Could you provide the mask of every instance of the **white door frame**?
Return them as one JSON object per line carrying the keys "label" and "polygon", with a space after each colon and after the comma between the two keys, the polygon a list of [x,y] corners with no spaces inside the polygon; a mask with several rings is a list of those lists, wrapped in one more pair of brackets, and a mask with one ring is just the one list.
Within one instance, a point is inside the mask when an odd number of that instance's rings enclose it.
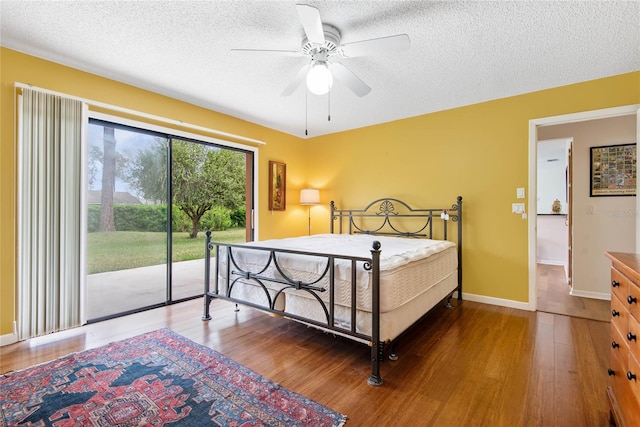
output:
{"label": "white door frame", "polygon": [[[528,218],[528,242],[529,300],[526,308],[535,312],[537,308],[537,278],[536,274],[537,262],[537,232],[536,227],[537,197],[537,127],[580,122],[583,121],[616,117],[634,114],[640,117],[640,104],[630,105],[575,113],[529,120],[529,194],[528,201],[530,214]],[[640,123],[637,123],[638,133],[640,139]],[[640,223],[640,215],[637,223]],[[636,238],[640,241],[640,235]],[[640,209],[640,199],[638,205]]]}

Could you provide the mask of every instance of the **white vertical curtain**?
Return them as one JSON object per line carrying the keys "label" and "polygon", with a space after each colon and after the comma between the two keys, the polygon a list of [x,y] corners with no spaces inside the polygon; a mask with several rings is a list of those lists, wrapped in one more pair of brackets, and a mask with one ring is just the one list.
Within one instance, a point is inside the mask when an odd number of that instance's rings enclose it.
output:
{"label": "white vertical curtain", "polygon": [[81,241],[82,211],[81,200],[83,161],[82,163],[83,102],[29,89],[23,89],[19,108],[18,195],[18,339],[21,340],[81,325],[81,271]]}

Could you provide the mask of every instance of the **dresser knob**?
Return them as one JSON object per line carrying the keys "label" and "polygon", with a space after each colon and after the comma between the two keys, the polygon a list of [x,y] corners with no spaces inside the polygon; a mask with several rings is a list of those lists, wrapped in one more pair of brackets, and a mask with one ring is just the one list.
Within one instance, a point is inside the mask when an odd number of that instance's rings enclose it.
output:
{"label": "dresser knob", "polygon": [[619,344],[614,341],[612,343],[612,348],[614,348],[615,349],[620,347]]}
{"label": "dresser knob", "polygon": [[611,283],[613,288],[618,287],[620,286],[620,283],[618,281],[614,280]]}
{"label": "dresser knob", "polygon": [[611,312],[613,317],[620,316],[620,312],[615,310],[616,309],[612,310],[612,312]]}
{"label": "dresser knob", "polygon": [[611,368],[608,368],[608,374],[609,376],[613,376],[615,375],[615,371]]}
{"label": "dresser knob", "polygon": [[632,373],[629,370],[627,373],[627,377],[629,381],[635,380],[637,379],[636,375]]}
{"label": "dresser knob", "polygon": [[632,296],[628,296],[627,300],[629,304],[637,303],[637,298]]}
{"label": "dresser knob", "polygon": [[633,340],[634,342],[636,339],[636,335],[631,333],[632,332],[628,332],[627,337],[628,340],[631,341]]}

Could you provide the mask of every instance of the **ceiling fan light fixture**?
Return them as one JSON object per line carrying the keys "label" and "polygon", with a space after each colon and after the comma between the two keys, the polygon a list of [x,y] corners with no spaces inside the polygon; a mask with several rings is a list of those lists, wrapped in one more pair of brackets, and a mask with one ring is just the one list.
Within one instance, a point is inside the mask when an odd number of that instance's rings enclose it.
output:
{"label": "ceiling fan light fixture", "polygon": [[308,89],[315,95],[322,95],[328,93],[333,84],[333,77],[331,72],[328,67],[328,63],[324,61],[314,61],[310,69],[307,74],[306,81]]}

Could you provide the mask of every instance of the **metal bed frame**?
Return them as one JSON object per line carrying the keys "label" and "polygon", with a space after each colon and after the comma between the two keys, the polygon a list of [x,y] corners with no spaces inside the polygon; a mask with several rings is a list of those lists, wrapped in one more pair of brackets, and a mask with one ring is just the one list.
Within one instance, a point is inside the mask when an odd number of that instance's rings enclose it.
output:
{"label": "metal bed frame", "polygon": [[[204,309],[202,320],[211,320],[210,304],[213,299],[221,299],[237,303],[248,306],[296,320],[315,327],[367,344],[371,347],[371,374],[367,380],[370,385],[378,386],[384,383],[380,374],[380,366],[386,343],[380,341],[380,256],[382,248],[380,242],[374,240],[369,257],[360,257],[255,246],[249,244],[230,244],[211,241],[211,231],[206,232],[204,284]],[[383,198],[372,202],[363,209],[337,209],[332,200],[331,209],[330,232],[354,234],[383,235],[448,240],[448,221],[457,222],[458,285],[456,290],[446,297],[448,308],[452,308],[450,301],[456,291],[458,300],[462,301],[462,197],[458,196],[456,202],[449,208],[413,209],[405,202],[392,198]],[[351,320],[349,328],[335,323],[334,282],[334,273],[337,262],[351,262]],[[294,289],[306,292],[316,300],[325,314],[326,323],[287,312],[276,307],[278,299],[286,289]],[[371,274],[372,314],[371,334],[364,334],[356,330],[356,271],[359,266]],[[278,257],[288,255],[319,258],[324,262],[324,271],[310,283],[292,279],[279,264]],[[249,271],[242,268],[234,257],[234,252],[241,251],[260,251],[268,253],[267,262],[257,271]],[[267,304],[260,304],[231,296],[234,287],[242,286],[248,282],[261,288],[266,296]],[[211,252],[215,253],[215,278],[212,290],[211,286]],[[265,283],[277,283],[282,287],[272,296]],[[219,284],[220,268],[223,268],[226,292],[221,292]],[[434,235],[434,224],[439,220],[443,221],[439,228],[442,237]],[[411,231],[405,231],[402,226],[418,221],[418,225]],[[328,292],[328,304],[320,297]],[[278,273],[268,274],[269,269]]]}

